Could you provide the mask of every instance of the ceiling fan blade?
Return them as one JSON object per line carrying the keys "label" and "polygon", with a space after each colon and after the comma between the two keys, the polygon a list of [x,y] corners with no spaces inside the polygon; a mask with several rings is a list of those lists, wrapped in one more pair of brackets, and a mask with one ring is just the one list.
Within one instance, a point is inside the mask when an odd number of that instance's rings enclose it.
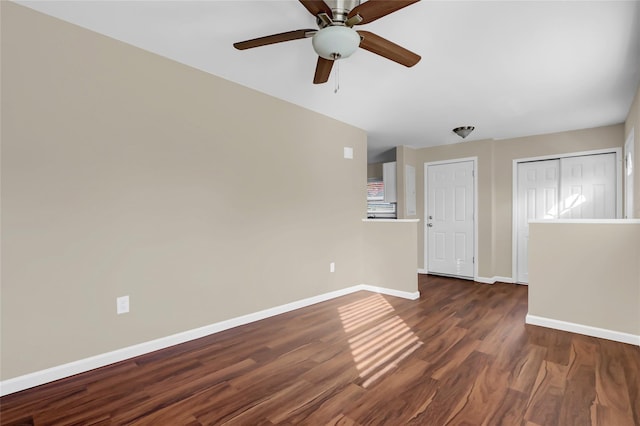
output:
{"label": "ceiling fan blade", "polygon": [[235,43],[232,45],[237,49],[242,50],[283,42],[310,37],[317,32],[317,30],[311,29],[301,29],[292,31],[276,34]]}
{"label": "ceiling fan blade", "polygon": [[364,49],[406,66],[411,67],[420,61],[421,57],[418,55],[396,44],[373,33],[366,31],[357,31],[361,37],[360,48]]}
{"label": "ceiling fan blade", "polygon": [[315,84],[319,84],[327,82],[333,66],[334,61],[322,58],[323,57],[318,57],[318,59],[313,82]]}
{"label": "ceiling fan blade", "polygon": [[362,18],[362,21],[356,23],[356,25],[365,24],[369,23],[405,7],[420,1],[421,0],[369,0],[355,7],[348,15],[348,18],[352,18],[359,14]]}
{"label": "ceiling fan blade", "polygon": [[326,13],[330,17],[332,17],[332,12],[329,6],[322,0],[299,0],[303,5],[313,16],[317,16],[321,13]]}

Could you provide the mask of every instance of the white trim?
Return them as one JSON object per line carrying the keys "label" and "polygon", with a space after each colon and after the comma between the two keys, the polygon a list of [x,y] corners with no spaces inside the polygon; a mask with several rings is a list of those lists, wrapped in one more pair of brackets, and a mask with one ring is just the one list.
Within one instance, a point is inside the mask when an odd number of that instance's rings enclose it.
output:
{"label": "white trim", "polygon": [[362,222],[381,222],[400,223],[411,223],[418,222],[421,220],[419,219],[371,219],[366,218],[362,219]]}
{"label": "white trim", "polygon": [[371,292],[393,296],[410,300],[416,300],[420,298],[420,291],[413,292],[409,292],[391,289],[363,284],[360,285],[360,290],[370,291]]}
{"label": "white trim", "polygon": [[497,282],[511,283],[515,283],[515,279],[511,277],[495,276],[492,278]]}
{"label": "white trim", "polygon": [[525,323],[527,324],[539,326],[571,332],[594,337],[640,346],[640,335],[637,335],[611,330],[585,325],[558,320],[527,314],[526,316]]}
{"label": "white trim", "polygon": [[616,194],[617,199],[616,206],[616,218],[621,220],[624,216],[623,207],[623,191],[624,157],[622,148],[616,148],[615,152],[616,156],[616,183],[617,187]]}
{"label": "white trim", "polygon": [[0,382],[0,396],[6,395],[64,378],[128,359],[193,340],[236,327],[281,314],[363,290],[412,300],[417,300],[420,296],[419,290],[414,293],[362,284],[300,300],[216,323],[149,341],[90,357],[5,380]]}
{"label": "white trim", "polygon": [[428,162],[426,162],[423,164],[432,166],[433,165],[439,165],[455,163],[473,161],[477,161],[477,156],[472,156],[474,157],[469,157],[459,158],[444,160]]}
{"label": "white trim", "polygon": [[512,161],[517,162],[527,162],[540,161],[554,159],[558,159],[570,157],[583,156],[603,154],[612,153],[621,153],[621,147],[616,147],[614,148],[607,148],[595,150],[584,151],[574,152],[559,154],[554,154],[542,156],[521,158],[515,159]]}
{"label": "white trim", "polygon": [[514,278],[514,282],[518,282],[518,276],[517,253],[518,249],[517,245],[518,241],[517,234],[517,220],[518,186],[518,164],[520,160],[514,158],[512,168],[512,277]]}
{"label": "white trim", "polygon": [[631,156],[632,166],[635,161],[634,155],[635,151],[635,128],[632,128],[629,133],[625,142],[623,152],[623,160],[622,171],[624,182],[624,198],[625,198],[623,207],[624,211],[624,218],[633,218],[634,214],[634,182],[637,165],[631,168],[632,172],[630,176],[626,174],[627,168],[627,156]]}
{"label": "white trim", "polygon": [[[619,220],[622,217],[622,150],[619,146],[618,148],[609,148],[594,150],[532,157],[513,159],[512,172],[512,275],[514,283],[518,283],[517,258],[517,182],[518,172],[517,174],[518,163],[558,159],[580,156],[614,153],[616,157],[616,216]],[[581,223],[588,223],[584,221]]]}
{"label": "white trim", "polygon": [[494,276],[490,278],[484,277],[476,277],[475,281],[482,283],[489,284],[494,284],[497,282],[510,283],[514,283],[514,279],[510,277]]}
{"label": "white trim", "polygon": [[538,220],[530,220],[529,223],[556,224],[612,224],[616,225],[635,224],[640,224],[640,219],[540,219]]}
{"label": "white trim", "polygon": [[473,157],[469,157],[429,162],[425,162],[423,168],[423,178],[424,218],[425,228],[421,230],[423,238],[423,264],[424,270],[428,271],[428,242],[426,232],[428,205],[428,175],[427,170],[428,166],[458,163],[471,161],[473,162],[474,184],[474,256],[474,270],[472,279],[475,281],[478,276],[479,261],[478,242],[478,169],[478,156]]}
{"label": "white trim", "polygon": [[[514,283],[513,278],[509,277],[495,276],[491,278],[476,276],[473,281],[485,284],[494,284],[497,282]],[[418,274],[429,274],[429,272],[425,269],[417,269]],[[444,276],[443,274],[438,276]]]}

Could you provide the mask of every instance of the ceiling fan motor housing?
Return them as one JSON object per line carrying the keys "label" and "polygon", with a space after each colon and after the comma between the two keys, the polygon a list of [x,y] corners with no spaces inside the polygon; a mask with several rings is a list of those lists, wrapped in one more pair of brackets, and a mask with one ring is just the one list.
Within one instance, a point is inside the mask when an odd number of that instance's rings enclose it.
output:
{"label": "ceiling fan motor housing", "polygon": [[313,37],[312,41],[313,47],[317,54],[324,59],[333,60],[348,57],[356,51],[360,43],[360,36],[354,29],[341,25],[334,25],[320,29]]}
{"label": "ceiling fan motor housing", "polygon": [[335,22],[340,22],[344,23],[347,19],[347,15],[348,15],[350,11],[360,4],[360,0],[325,0],[325,2],[329,7],[332,11],[332,17]]}

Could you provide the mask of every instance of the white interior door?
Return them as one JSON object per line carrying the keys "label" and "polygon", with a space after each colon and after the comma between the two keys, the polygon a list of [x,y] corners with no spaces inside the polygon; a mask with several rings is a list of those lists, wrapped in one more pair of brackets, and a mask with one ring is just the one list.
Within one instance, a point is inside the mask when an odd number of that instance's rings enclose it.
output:
{"label": "white interior door", "polygon": [[560,160],[546,160],[518,164],[518,176],[517,183],[518,187],[517,212],[516,224],[517,228],[517,283],[528,283],[528,260],[529,220],[538,219],[557,219]]}
{"label": "white interior door", "polygon": [[427,207],[426,211],[427,271],[431,273],[473,278],[474,274],[474,165],[473,161],[460,162],[434,165],[427,165]]}

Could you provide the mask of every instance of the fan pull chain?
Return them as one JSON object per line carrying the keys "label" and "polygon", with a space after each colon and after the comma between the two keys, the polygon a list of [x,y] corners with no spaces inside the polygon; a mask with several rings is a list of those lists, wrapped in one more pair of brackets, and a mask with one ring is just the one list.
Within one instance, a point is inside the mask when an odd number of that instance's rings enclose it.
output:
{"label": "fan pull chain", "polygon": [[335,93],[336,95],[340,88],[339,81],[339,65],[340,61],[339,60],[335,60],[335,67],[336,65],[335,72],[335,80],[334,95]]}

